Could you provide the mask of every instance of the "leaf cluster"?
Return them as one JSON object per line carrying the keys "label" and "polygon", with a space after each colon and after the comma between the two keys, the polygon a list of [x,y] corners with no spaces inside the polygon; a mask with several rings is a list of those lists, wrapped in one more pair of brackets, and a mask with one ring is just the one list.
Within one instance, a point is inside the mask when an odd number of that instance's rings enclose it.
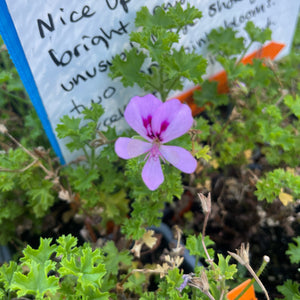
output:
{"label": "leaf cluster", "polygon": [[[279,71],[275,63],[258,57],[248,64],[241,63],[243,57],[254,43],[261,45],[272,38],[270,29],[261,29],[255,26],[252,22],[248,22],[244,29],[248,36],[247,40],[231,28],[224,28],[214,29],[209,35],[209,49],[226,71],[229,89],[229,94],[217,94],[217,82],[204,81],[201,90],[195,91],[194,98],[197,104],[205,107],[206,116],[212,124],[208,131],[205,126],[204,136],[201,140],[206,142],[210,147],[213,161],[217,160],[218,166],[222,168],[232,164],[236,166],[255,165],[251,157],[247,157],[246,153],[253,153],[258,152],[265,157],[270,168],[294,167],[298,166],[300,141],[299,132],[300,127],[299,112],[299,87],[295,81],[292,87],[287,79],[290,75]],[[260,200],[265,199],[272,201],[278,197],[280,191],[285,190],[297,197],[298,193],[297,183],[292,180],[290,175],[286,173],[287,180],[274,180],[273,174],[267,175],[268,181],[263,179],[258,181],[256,194]],[[201,125],[205,125],[202,117],[200,117]]]}
{"label": "leaf cluster", "polygon": [[257,189],[255,193],[258,199],[261,200],[265,199],[269,202],[273,202],[279,195],[282,191],[286,191],[292,193],[295,198],[299,197],[300,193],[300,176],[294,174],[290,171],[286,171],[282,169],[277,169],[267,173],[265,177],[260,180],[256,185]]}
{"label": "leaf cluster", "polygon": [[[283,285],[277,286],[277,290],[286,298],[283,299],[288,299],[295,300],[300,299],[300,284],[289,279],[285,281]],[[296,264],[300,262],[300,237],[298,236],[299,237],[293,238],[294,243],[289,243],[288,245],[288,249],[286,252],[287,255],[289,255],[291,263],[295,263]],[[300,272],[300,269],[297,270]]]}
{"label": "leaf cluster", "polygon": [[206,60],[201,56],[194,53],[186,53],[183,47],[178,48],[174,45],[180,40],[180,31],[184,28],[194,23],[196,19],[200,19],[202,16],[201,12],[188,4],[184,10],[178,1],[176,5],[165,11],[163,7],[157,7],[152,15],[146,7],[142,7],[136,14],[135,25],[141,29],[131,33],[130,37],[131,45],[135,46],[130,50],[125,51],[126,58],[123,60],[119,54],[113,59],[110,76],[113,78],[120,78],[125,87],[137,84],[147,92],[153,93],[158,92],[164,102],[171,90],[180,90],[183,86],[183,79],[187,79],[197,84],[201,82],[201,78],[205,71],[206,65]]}
{"label": "leaf cluster", "polygon": [[77,239],[70,235],[66,236],[62,236],[57,240],[57,244],[51,244],[53,239],[40,239],[40,245],[37,250],[27,246],[23,251],[23,257],[20,259],[21,265],[11,261],[9,265],[3,265],[0,269],[0,281],[4,287],[4,292],[11,297],[16,292],[18,297],[28,296],[32,295],[37,299],[63,299],[66,297],[69,299],[82,299],[82,297],[88,297],[91,299],[109,299],[109,293],[102,290],[102,285],[106,271],[104,260],[104,253],[99,249],[92,250],[91,246],[87,244],[81,246],[77,246]]}
{"label": "leaf cluster", "polygon": [[55,193],[53,190],[54,183],[50,180],[44,179],[45,173],[40,169],[38,165],[32,165],[34,162],[30,156],[20,148],[14,149],[10,148],[7,152],[0,152],[0,224],[3,226],[0,235],[0,239],[1,243],[6,243],[15,235],[14,231],[22,216],[26,216],[25,219],[37,220],[46,214],[55,201]]}

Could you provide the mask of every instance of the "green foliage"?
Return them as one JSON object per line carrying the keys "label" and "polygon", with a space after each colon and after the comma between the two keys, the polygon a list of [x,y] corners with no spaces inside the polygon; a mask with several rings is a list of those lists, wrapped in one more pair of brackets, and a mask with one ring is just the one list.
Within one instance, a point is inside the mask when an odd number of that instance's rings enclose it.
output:
{"label": "green foliage", "polygon": [[[283,285],[279,286],[277,286],[277,290],[286,298],[283,299],[292,300],[299,300],[300,298],[300,284],[291,280],[286,280]],[[299,263],[300,261],[300,238],[299,236],[295,238],[293,238],[293,241],[297,244],[291,243],[288,244],[289,248],[286,252],[287,255],[289,255],[291,263]],[[297,270],[300,272],[300,269]]]}
{"label": "green foliage", "polygon": [[208,48],[211,53],[216,54],[223,55],[221,56],[229,57],[233,55],[239,55],[243,52],[244,48],[244,38],[242,37],[236,37],[237,31],[235,31],[231,28],[224,28],[220,27],[220,28],[212,30],[209,35],[208,38],[210,42]]}
{"label": "green foliage", "polygon": [[20,221],[19,217],[23,215],[31,217],[33,220],[37,218],[38,219],[46,215],[46,214],[55,201],[53,186],[53,182],[47,179],[41,179],[46,176],[44,173],[30,156],[20,148],[14,149],[10,148],[7,152],[0,153],[0,210],[0,225],[5,227],[0,233],[0,242],[5,244],[15,236],[14,231],[15,223]]}
{"label": "green foliage", "polygon": [[224,256],[220,254],[218,254],[218,264],[214,263],[215,268],[214,271],[214,276],[224,276],[225,279],[234,279],[234,275],[236,274],[237,270],[236,265],[232,264],[233,265],[229,265],[229,261],[231,257],[232,256],[227,255],[225,259]]}
{"label": "green foliage", "polygon": [[0,281],[4,286],[5,290],[10,290],[10,286],[12,282],[13,278],[15,272],[19,272],[21,271],[21,267],[14,261],[10,261],[9,265],[5,264],[3,264],[0,268]]}
{"label": "green foliage", "polygon": [[102,278],[106,272],[104,264],[100,263],[102,261],[102,257],[101,253],[99,249],[92,250],[91,247],[86,247],[81,249],[76,256],[74,255],[69,258],[64,256],[61,261],[61,266],[58,270],[61,276],[73,275],[77,277],[77,289],[84,291],[90,289],[95,290],[101,286]]}
{"label": "green foliage", "polygon": [[259,200],[265,199],[269,202],[273,202],[279,195],[282,190],[292,191],[295,197],[298,197],[300,194],[300,176],[295,175],[289,171],[285,171],[282,169],[277,169],[272,172],[267,173],[266,177],[262,179],[257,183],[256,187],[257,189],[255,193]]}
{"label": "green foliage", "polygon": [[133,211],[131,213],[131,218],[124,221],[124,225],[122,228],[122,232],[126,234],[126,236],[137,240],[145,233],[145,228],[152,225],[159,226],[162,215],[162,211],[165,202],[169,202],[173,201],[174,197],[180,198],[183,191],[181,180],[181,174],[179,170],[171,166],[166,164],[162,166],[165,179],[160,188],[154,191],[150,192],[143,182],[140,174],[145,161],[140,157],[127,161],[125,175],[129,184],[131,185],[130,196],[136,200],[132,204]]}
{"label": "green foliage", "polygon": [[37,217],[41,217],[45,215],[50,207],[54,204],[55,199],[53,195],[51,190],[53,186],[53,183],[47,180],[41,180],[38,186],[32,186],[31,190],[26,191],[29,197],[29,205],[33,207],[33,211]]}
{"label": "green foliage", "polygon": [[[146,56],[143,52],[137,53],[136,49],[132,49],[129,51],[124,51],[126,58],[125,62],[118,54],[114,59],[114,62],[110,69],[112,73],[111,77],[113,78],[121,77],[121,82],[125,87],[132,86],[136,83],[140,86],[143,86],[146,82],[146,76],[140,73],[140,71],[146,57]],[[127,68],[129,64],[132,68]]]}
{"label": "green foliage", "polygon": [[[32,295],[37,299],[44,299],[45,297],[53,299],[63,299],[74,293],[74,299],[81,299],[81,297],[94,297],[91,299],[108,299],[109,293],[101,291],[101,287],[106,271],[103,261],[103,253],[98,249],[94,250],[88,245],[77,247],[77,239],[70,235],[68,236],[61,236],[56,242],[60,245],[54,244],[51,245],[52,239],[40,239],[40,245],[38,249],[32,249],[29,245],[23,250],[23,256],[20,260],[22,265],[12,262],[8,265],[3,265],[0,269],[0,283],[2,282],[6,292],[12,294],[14,290],[19,297]],[[58,257],[54,260],[55,255]]]}
{"label": "green foliage", "polygon": [[146,280],[146,276],[142,273],[138,273],[136,272],[129,277],[127,281],[124,285],[124,288],[136,294],[141,295],[143,292],[143,285],[145,284]]}
{"label": "green foliage", "polygon": [[195,7],[191,7],[189,3],[186,10],[183,9],[182,6],[177,3],[173,8],[166,11],[161,7],[157,7],[154,15],[151,15],[147,7],[142,7],[136,16],[135,25],[139,27],[140,26],[151,29],[158,26],[168,29],[176,29],[181,30],[185,26],[190,25],[194,23],[195,19],[199,19],[202,17],[202,13],[197,9]]}
{"label": "green foliage", "polygon": [[300,99],[299,95],[296,95],[295,99],[294,97],[293,99],[292,95],[288,95],[284,98],[284,102],[285,104],[298,119],[300,118]]}
{"label": "green foliage", "polygon": [[[221,28],[212,30],[208,37],[210,42],[208,47],[216,57],[217,61],[223,66],[227,74],[228,84],[230,89],[229,96],[217,95],[217,83],[205,81],[201,90],[195,91],[194,97],[197,104],[205,107],[205,111],[209,119],[213,122],[212,126],[204,131],[204,137],[198,140],[205,141],[210,146],[212,159],[216,159],[218,164],[221,168],[232,164],[239,166],[249,163],[249,158],[246,158],[245,152],[253,152],[259,149],[266,159],[271,168],[296,167],[299,161],[298,150],[300,146],[299,131],[300,127],[299,114],[299,98],[295,89],[283,90],[283,82],[288,75],[283,73],[281,78],[274,63],[263,64],[263,60],[256,59],[250,64],[245,65],[240,63],[241,59],[247,52],[253,43],[263,43],[271,39],[270,29],[261,29],[248,22],[244,28],[249,38],[247,44],[245,38],[238,37],[236,32],[231,28]],[[256,194],[259,200],[267,199],[269,203],[278,197],[280,192],[285,191],[296,197],[299,195],[299,182],[298,177],[282,170],[275,170],[267,174],[265,178],[258,181]],[[224,113],[224,105],[227,105],[227,113]],[[202,118],[200,124],[205,126],[205,122]]]}
{"label": "green foliage", "polygon": [[287,280],[283,285],[277,287],[277,290],[284,295],[285,298],[283,299],[290,300],[299,300],[300,298],[300,284],[292,281],[291,280]]}
{"label": "green foliage", "polygon": [[20,272],[16,272],[14,275],[12,284],[9,286],[13,290],[17,290],[18,298],[27,295],[34,295],[36,299],[43,299],[46,294],[54,295],[58,289],[58,283],[59,279],[54,276],[47,276],[48,272],[52,270],[51,265],[42,265],[35,262],[31,260],[30,267],[30,271],[26,276]]}
{"label": "green foliage", "polygon": [[270,28],[260,29],[259,27],[255,26],[253,22],[247,22],[246,26],[244,28],[248,35],[251,41],[255,41],[260,43],[263,44],[267,41],[272,39],[271,38],[272,32]]}
{"label": "green foliage", "polygon": [[[191,255],[195,255],[200,257],[203,258],[207,259],[207,257],[204,250],[202,242],[202,235],[201,233],[196,237],[195,235],[189,236],[188,237],[186,243],[186,247],[190,252]],[[207,248],[214,245],[214,242],[207,236],[205,236],[204,239],[204,243]],[[214,256],[214,251],[212,248],[208,248],[210,249],[207,249],[209,255],[212,257]]]}
{"label": "green foliage", "polygon": [[299,236],[295,238],[293,238],[293,241],[297,244],[291,243],[288,244],[289,248],[286,252],[286,254],[290,256],[290,261],[293,263],[299,263],[300,261],[300,238]]}
{"label": "green foliage", "polygon": [[[110,75],[113,79],[121,77],[121,82],[126,86],[132,86],[136,83],[147,92],[159,92],[163,101],[165,100],[171,90],[177,90],[183,87],[182,79],[185,78],[190,80],[197,84],[201,82],[206,68],[206,62],[203,57],[194,53],[186,53],[183,47],[178,50],[172,46],[179,41],[179,31],[186,26],[193,24],[195,20],[202,17],[201,12],[188,4],[185,11],[178,2],[175,6],[170,8],[166,11],[161,7],[157,7],[153,15],[149,11],[147,7],[142,7],[136,16],[135,23],[137,27],[141,27],[141,30],[130,33],[130,40],[137,45],[137,49],[134,48],[129,51],[125,51],[126,58],[124,60],[118,55],[114,57]],[[142,67],[145,63],[147,59],[149,68],[149,72],[145,72]]]}
{"label": "green foliage", "polygon": [[116,275],[118,274],[119,266],[121,265],[126,266],[130,266],[132,258],[128,250],[126,250],[119,252],[118,250],[112,241],[110,241],[106,243],[106,244],[103,248],[104,253],[106,254],[104,258],[104,262],[106,267],[106,270],[108,274]]}

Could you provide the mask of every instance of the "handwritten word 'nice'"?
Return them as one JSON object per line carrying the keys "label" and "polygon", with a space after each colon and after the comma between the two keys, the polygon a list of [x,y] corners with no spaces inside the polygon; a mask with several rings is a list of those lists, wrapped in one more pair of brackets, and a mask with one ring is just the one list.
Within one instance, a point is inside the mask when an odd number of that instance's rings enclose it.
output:
{"label": "handwritten word 'nice'", "polygon": [[[68,19],[70,23],[75,23],[85,18],[89,18],[93,16],[96,12],[90,12],[90,8],[87,4],[82,8],[81,12],[79,12],[75,10],[71,12],[68,18],[61,16],[60,17],[60,21],[63,25],[67,25]],[[41,38],[45,38],[45,32],[44,30],[46,29],[52,33],[55,29],[55,25],[54,23],[52,14],[48,13],[48,21],[45,21],[41,19],[37,19],[37,24],[39,32]],[[60,12],[64,12],[64,8],[60,8]]]}
{"label": "handwritten word 'nice'", "polygon": [[[90,6],[86,5],[82,7],[81,11],[73,10],[70,14],[65,13],[64,8],[60,8],[61,12],[59,16],[59,24],[65,25],[65,26],[69,24],[76,23],[85,18],[90,18],[95,15],[96,11],[91,12]],[[37,25],[40,36],[43,39],[47,35],[45,34],[46,30],[50,32],[54,32],[58,24],[55,24],[52,13],[47,13],[48,19],[42,20],[44,19],[37,19]],[[128,13],[128,8],[127,4],[131,0],[106,0],[106,4],[109,10],[114,10],[120,6],[121,6],[126,13]]]}

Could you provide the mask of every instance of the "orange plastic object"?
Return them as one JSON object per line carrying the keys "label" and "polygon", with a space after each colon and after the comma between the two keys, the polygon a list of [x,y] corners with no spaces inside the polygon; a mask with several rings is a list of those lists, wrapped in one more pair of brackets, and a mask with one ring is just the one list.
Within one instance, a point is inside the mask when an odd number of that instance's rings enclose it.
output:
{"label": "orange plastic object", "polygon": [[[237,298],[245,288],[250,282],[251,280],[249,279],[247,280],[235,288],[227,294],[227,296],[228,300],[235,300],[236,296]],[[253,285],[250,286],[250,287],[245,293],[239,300],[257,300],[254,289]]]}
{"label": "orange plastic object", "polygon": [[[244,64],[252,63],[253,58],[269,58],[273,60],[285,46],[283,43],[270,42],[269,44],[258,50],[244,57],[241,61]],[[196,115],[200,113],[205,110],[205,107],[198,107],[194,102],[193,97],[193,93],[195,90],[199,90],[202,88],[199,86],[197,86],[183,93],[178,95],[174,98],[178,99],[183,102],[185,102],[189,105],[192,110],[193,115]],[[221,71],[209,79],[209,80],[218,82],[217,90],[218,88],[218,93],[222,94],[223,93],[227,93],[229,90],[227,83],[227,76],[225,71]]]}

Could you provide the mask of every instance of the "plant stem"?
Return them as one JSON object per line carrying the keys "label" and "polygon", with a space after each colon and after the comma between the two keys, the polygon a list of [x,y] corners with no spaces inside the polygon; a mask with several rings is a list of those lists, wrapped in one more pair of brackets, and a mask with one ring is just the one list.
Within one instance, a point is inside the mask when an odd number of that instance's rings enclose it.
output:
{"label": "plant stem", "polygon": [[27,101],[21,97],[18,96],[6,91],[1,88],[0,91],[3,94],[9,97],[13,98],[18,101],[22,102],[24,104],[28,104],[28,101]]}
{"label": "plant stem", "polygon": [[[268,293],[259,279],[259,277],[262,273],[269,261],[269,257],[268,256],[264,256],[263,261],[259,269],[256,274],[250,266],[251,265],[246,266],[248,270],[254,278],[252,278],[250,282],[240,294],[234,299],[236,300],[240,299],[246,292],[256,280],[264,292],[266,296],[267,299],[269,299]],[[249,266],[252,271],[252,273],[248,268]],[[253,274],[254,272],[254,276]]]}
{"label": "plant stem", "polygon": [[244,50],[240,57],[240,58],[236,63],[236,65],[239,64],[244,57],[251,46],[252,46],[253,42],[252,40],[249,44]]}
{"label": "plant stem", "polygon": [[173,88],[174,86],[180,78],[180,76],[177,76],[173,81],[168,90],[167,93],[166,98],[170,92]]}

